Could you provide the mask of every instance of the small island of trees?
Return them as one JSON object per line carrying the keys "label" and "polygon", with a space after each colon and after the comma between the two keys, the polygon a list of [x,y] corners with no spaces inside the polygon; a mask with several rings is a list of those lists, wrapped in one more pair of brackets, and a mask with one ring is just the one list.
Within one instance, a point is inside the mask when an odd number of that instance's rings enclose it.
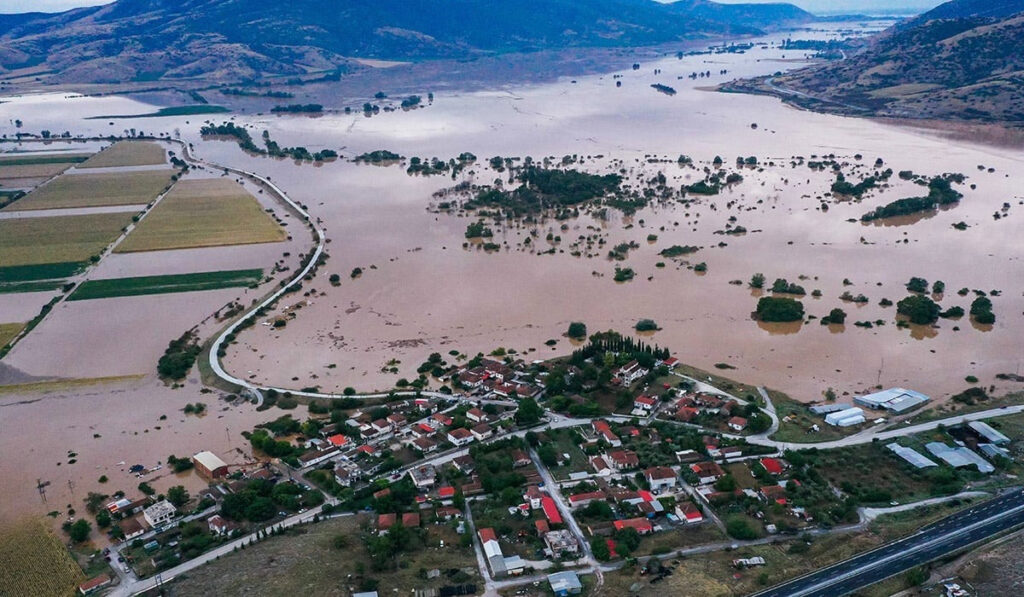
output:
{"label": "small island of trees", "polygon": [[804,316],[804,305],[799,301],[791,298],[775,297],[763,297],[759,299],[756,311],[756,315],[759,320],[765,322],[788,322],[801,321]]}

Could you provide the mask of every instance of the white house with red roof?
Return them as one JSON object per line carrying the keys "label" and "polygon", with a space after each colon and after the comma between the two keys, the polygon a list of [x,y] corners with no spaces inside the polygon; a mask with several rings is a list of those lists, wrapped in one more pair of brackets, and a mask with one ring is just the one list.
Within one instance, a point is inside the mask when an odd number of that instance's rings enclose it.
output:
{"label": "white house with red roof", "polygon": [[784,469],[784,465],[780,460],[775,458],[766,457],[759,460],[762,467],[771,475],[778,475],[782,473]]}
{"label": "white house with red roof", "polygon": [[452,430],[447,433],[447,440],[454,445],[459,447],[467,445],[471,443],[475,440],[474,435],[468,430],[464,428],[458,428]]}
{"label": "white house with red roof", "polygon": [[466,418],[471,421],[478,423],[487,420],[487,415],[481,409],[477,408],[472,408],[466,412]]}
{"label": "white house with red roof", "polygon": [[628,386],[648,373],[647,369],[642,367],[638,362],[634,360],[619,369],[616,376],[622,385]]}
{"label": "white house with red roof", "polygon": [[703,514],[698,506],[687,500],[676,505],[676,514],[680,519],[689,524],[698,523],[703,521]]}
{"label": "white house with red roof", "polygon": [[601,420],[594,420],[592,424],[593,429],[598,436],[614,447],[619,447],[622,443],[619,437],[611,431],[609,424],[605,421]]}
{"label": "white house with red roof", "polygon": [[739,416],[734,416],[728,420],[728,425],[732,430],[737,431],[741,431],[745,429],[748,423],[747,419]]}
{"label": "white house with red roof", "polygon": [[662,466],[645,469],[644,475],[652,491],[658,491],[673,490],[678,487],[678,476],[673,468]]}

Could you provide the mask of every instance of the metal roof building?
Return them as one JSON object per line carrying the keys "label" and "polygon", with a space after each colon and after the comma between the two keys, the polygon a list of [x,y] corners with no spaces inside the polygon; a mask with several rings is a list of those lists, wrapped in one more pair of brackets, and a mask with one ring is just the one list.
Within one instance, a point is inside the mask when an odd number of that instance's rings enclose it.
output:
{"label": "metal roof building", "polygon": [[859,424],[865,422],[865,418],[863,414],[863,410],[859,408],[853,407],[841,411],[830,413],[825,416],[825,422],[830,425],[841,427],[845,427]]}
{"label": "metal roof building", "polygon": [[813,414],[818,415],[823,415],[852,408],[852,404],[836,403],[831,404],[826,404],[813,406],[809,407],[809,411]]}
{"label": "metal roof building", "polygon": [[978,449],[986,456],[992,459],[999,457],[1011,458],[1009,451],[997,445],[989,443],[978,444]]}
{"label": "metal roof building", "polygon": [[877,410],[887,410],[897,413],[905,412],[930,400],[928,396],[914,391],[901,388],[893,388],[854,398],[854,402],[858,405]]}
{"label": "metal roof building", "polygon": [[1011,442],[1010,438],[996,430],[986,423],[981,421],[968,422],[968,427],[990,443],[998,445],[1007,444]]}
{"label": "metal roof building", "polygon": [[565,571],[556,573],[549,574],[547,578],[553,592],[556,597],[564,597],[568,595],[580,594],[582,591],[582,585],[576,573],[572,571]]}
{"label": "metal roof building", "polygon": [[925,445],[928,451],[954,468],[959,468],[971,465],[976,465],[979,471],[983,473],[990,473],[994,471],[994,467],[974,452],[964,447],[952,447],[940,442],[932,442]]}
{"label": "metal roof building", "polygon": [[916,468],[920,469],[939,466],[938,464],[911,448],[902,446],[895,442],[885,446],[890,450],[902,458]]}

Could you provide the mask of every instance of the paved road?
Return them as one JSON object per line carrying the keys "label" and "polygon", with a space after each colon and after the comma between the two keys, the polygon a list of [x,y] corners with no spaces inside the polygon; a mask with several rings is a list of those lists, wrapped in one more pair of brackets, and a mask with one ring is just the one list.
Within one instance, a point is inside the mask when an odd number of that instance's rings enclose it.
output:
{"label": "paved road", "polygon": [[988,538],[1024,523],[1024,489],[1019,489],[998,498],[982,503],[922,528],[914,535],[756,594],[756,597],[833,597],[845,595]]}

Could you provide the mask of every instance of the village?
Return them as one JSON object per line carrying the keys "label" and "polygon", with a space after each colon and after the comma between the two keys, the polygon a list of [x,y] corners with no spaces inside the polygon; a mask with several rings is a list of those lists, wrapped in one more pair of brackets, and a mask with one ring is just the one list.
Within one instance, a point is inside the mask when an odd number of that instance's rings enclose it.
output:
{"label": "village", "polygon": [[[1009,437],[981,420],[941,430],[951,443],[911,434],[889,442],[854,442],[827,450],[805,450],[770,439],[781,423],[772,404],[748,394],[742,398],[676,370],[680,363],[665,351],[610,335],[597,337],[571,358],[539,363],[479,356],[463,366],[448,366],[440,378],[457,389],[372,402],[349,396],[326,405],[313,403],[308,421],[298,421],[289,413],[246,434],[256,459],[235,465],[205,451],[166,463],[176,471],[194,470],[210,487],[196,495],[120,496],[102,506],[113,520],[111,558],[116,575],[100,575],[81,587],[83,595],[109,586],[160,580],[221,550],[272,537],[286,527],[357,514],[366,549],[383,549],[389,557],[418,558],[395,543],[416,537],[421,549],[473,550],[477,566],[463,568],[458,578],[431,575],[418,595],[475,594],[483,587],[534,587],[557,595],[582,594],[593,572],[639,561],[652,565],[650,583],[672,574],[655,563],[693,549],[721,549],[779,541],[805,541],[809,535],[862,526],[863,507],[900,509],[900,503],[958,494],[963,488],[1009,485],[1017,466]],[[926,403],[926,396],[898,389],[854,398],[858,407],[841,404],[810,406],[803,415],[838,428],[885,427],[865,420],[865,414],[906,412]],[[767,565],[762,556],[736,559],[736,576]],[[587,384],[592,368],[611,371],[607,384]],[[590,413],[598,402],[616,405],[608,412]],[[546,395],[553,385],[573,398]]]}

